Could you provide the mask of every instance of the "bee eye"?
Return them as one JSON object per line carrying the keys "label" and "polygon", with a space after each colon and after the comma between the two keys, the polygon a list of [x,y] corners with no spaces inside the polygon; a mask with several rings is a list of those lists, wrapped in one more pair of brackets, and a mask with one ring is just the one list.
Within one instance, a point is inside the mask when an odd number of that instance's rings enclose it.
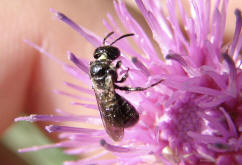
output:
{"label": "bee eye", "polygon": [[97,59],[100,57],[100,54],[94,54],[94,58]]}
{"label": "bee eye", "polygon": [[118,48],[111,46],[108,48],[107,54],[109,59],[114,60],[120,56],[120,52]]}
{"label": "bee eye", "polygon": [[95,59],[98,59],[105,51],[106,50],[102,47],[97,48],[94,52],[94,55],[93,55]]}

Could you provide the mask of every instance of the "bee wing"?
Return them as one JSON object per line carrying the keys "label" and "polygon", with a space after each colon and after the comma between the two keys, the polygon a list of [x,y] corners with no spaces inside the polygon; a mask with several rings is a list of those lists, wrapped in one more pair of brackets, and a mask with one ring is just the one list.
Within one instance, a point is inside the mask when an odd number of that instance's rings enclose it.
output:
{"label": "bee wing", "polygon": [[116,127],[111,124],[112,123],[107,122],[101,112],[100,110],[100,112],[101,116],[104,127],[108,135],[115,141],[119,141],[123,138],[124,134],[124,128],[120,127]]}
{"label": "bee wing", "polygon": [[[103,91],[98,89],[95,82],[93,80],[94,91],[96,98],[99,110],[103,125],[108,135],[115,141],[119,141],[123,138],[124,132],[124,128],[115,126],[111,123],[106,120],[104,115],[105,109],[104,109],[99,105],[101,105],[103,100],[102,100],[97,96],[99,95],[103,95],[101,94]],[[105,84],[106,88],[107,86],[109,91],[109,96],[110,98],[115,97],[115,93],[113,85],[112,78],[113,77],[109,76],[106,79]]]}
{"label": "bee wing", "polygon": [[118,127],[113,126],[112,123],[108,122],[105,118],[103,112],[103,110],[101,109],[98,97],[95,98],[97,98],[97,102],[99,110],[103,125],[108,135],[115,141],[119,141],[123,138],[124,132],[124,128]]}

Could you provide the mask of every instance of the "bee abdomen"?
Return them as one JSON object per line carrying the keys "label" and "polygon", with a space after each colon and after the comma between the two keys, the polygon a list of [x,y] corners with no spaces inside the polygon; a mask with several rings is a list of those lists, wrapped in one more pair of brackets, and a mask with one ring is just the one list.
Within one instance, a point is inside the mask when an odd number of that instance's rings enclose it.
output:
{"label": "bee abdomen", "polygon": [[134,106],[127,101],[127,100],[120,96],[121,95],[116,94],[116,98],[114,102],[110,102],[103,105],[103,109],[105,109],[104,115],[105,115],[106,120],[116,127],[127,128],[132,126],[136,124],[139,119],[139,115]]}
{"label": "bee abdomen", "polygon": [[123,127],[126,128],[134,126],[138,121],[139,119],[139,114],[136,110],[134,106],[128,102],[128,101],[120,96],[118,97],[121,97],[120,103],[121,102],[122,102],[121,107],[122,115],[123,123]]}

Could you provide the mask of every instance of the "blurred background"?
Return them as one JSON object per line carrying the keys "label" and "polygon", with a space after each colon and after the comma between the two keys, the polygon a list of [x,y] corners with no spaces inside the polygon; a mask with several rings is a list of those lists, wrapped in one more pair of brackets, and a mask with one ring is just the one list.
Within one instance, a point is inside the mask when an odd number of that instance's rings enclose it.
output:
{"label": "blurred background", "polygon": [[34,146],[39,145],[43,145],[53,143],[49,138],[42,133],[36,125],[31,123],[25,122],[20,122],[15,124],[14,124],[6,131],[1,140],[0,147],[0,155],[1,165],[60,165],[64,162],[62,161],[71,160],[76,160],[77,158],[73,156],[65,155],[63,151],[60,149],[51,149],[43,150],[35,152],[23,153],[19,153],[17,152],[19,148]]}
{"label": "blurred background", "polygon": [[[64,13],[81,25],[98,35],[103,36],[107,32],[102,24],[102,19],[105,18],[107,13],[114,15],[114,19],[118,20],[114,10],[112,0],[34,0],[30,1],[26,0],[0,0],[0,32],[1,36],[0,45],[0,114],[0,131],[1,135],[0,146],[0,165],[61,165],[64,160],[76,160],[77,157],[65,155],[61,149],[51,149],[28,153],[18,153],[17,149],[27,147],[54,143],[50,138],[36,124],[25,122],[14,123],[13,119],[24,114],[50,114],[54,113],[55,108],[61,108],[67,110],[78,111],[79,109],[70,106],[70,100],[63,96],[59,96],[53,93],[54,89],[70,90],[64,88],[63,81],[78,82],[65,73],[60,66],[39,53],[35,50],[23,42],[23,39],[27,39],[39,45],[52,55],[64,62],[70,63],[67,59],[65,54],[67,50],[71,50],[81,58],[91,59],[94,48],[68,26],[53,18],[53,16],[49,11],[50,7]],[[231,33],[233,33],[235,22],[234,9],[238,7],[241,8],[241,0],[229,0],[228,21],[226,27],[226,40],[231,38]],[[134,1],[126,0],[128,8],[144,29],[151,35],[150,31],[147,26],[143,18],[134,5]],[[185,5],[189,0],[183,0]],[[160,0],[163,4],[165,0]]]}

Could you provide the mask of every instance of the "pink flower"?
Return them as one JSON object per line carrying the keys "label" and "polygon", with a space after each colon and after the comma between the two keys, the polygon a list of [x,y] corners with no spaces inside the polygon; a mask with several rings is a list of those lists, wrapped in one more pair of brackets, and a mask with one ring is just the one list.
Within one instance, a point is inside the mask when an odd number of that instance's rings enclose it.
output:
{"label": "pink flower", "polygon": [[[125,130],[125,135],[122,141],[115,143],[108,137],[104,129],[91,129],[67,126],[51,125],[46,127],[47,132],[61,132],[59,137],[64,140],[58,143],[45,146],[34,147],[20,150],[20,152],[33,151],[46,148],[62,147],[66,148],[66,154],[79,154],[92,152],[103,148],[103,150],[95,155],[75,162],[65,162],[65,165],[94,164],[161,164],[169,165],[212,164],[225,165],[242,163],[242,100],[241,96],[242,86],[241,57],[240,52],[242,45],[241,29],[242,21],[240,9],[235,11],[236,23],[233,39],[230,43],[223,43],[228,0],[217,0],[214,9],[211,8],[210,0],[194,0],[190,1],[191,16],[185,11],[180,0],[167,0],[167,9],[169,14],[165,16],[163,7],[155,0],[148,1],[136,0],[137,5],[152,30],[153,38],[158,44],[165,60],[160,59],[150,40],[142,28],[130,14],[123,1],[114,2],[115,9],[120,19],[125,26],[127,31],[136,35],[131,37],[141,50],[142,54],[138,53],[125,38],[114,44],[122,51],[121,59],[124,67],[120,70],[120,74],[130,67],[129,77],[125,84],[132,86],[147,86],[161,79],[165,79],[162,83],[143,92],[127,93],[116,91],[128,99],[137,109],[140,114],[139,122],[131,128]],[[66,71],[81,81],[90,85],[89,89],[68,82],[66,85],[82,93],[93,96],[87,98],[60,91],[56,92],[81,101],[73,104],[98,110],[88,74],[88,61],[78,58],[72,53],[68,51],[68,57],[77,66],[63,65]],[[60,116],[46,115],[33,115],[26,117],[19,117],[15,121],[51,121],[55,122],[76,121],[98,125],[102,124],[99,116],[78,116],[59,110]],[[97,37],[92,33],[76,24],[63,14],[52,10],[58,18],[69,25],[96,47],[102,46],[102,37]],[[109,31],[115,31],[114,37],[109,38],[109,42],[123,34],[113,19],[111,15],[108,15],[108,21],[104,20],[105,25]],[[178,7],[182,20],[183,32],[174,11],[174,6]],[[116,157],[104,160],[98,159],[110,152]],[[32,45],[47,55],[42,49],[33,44]],[[91,104],[83,103],[83,101],[91,101]],[[212,17],[209,16],[212,11]]]}

